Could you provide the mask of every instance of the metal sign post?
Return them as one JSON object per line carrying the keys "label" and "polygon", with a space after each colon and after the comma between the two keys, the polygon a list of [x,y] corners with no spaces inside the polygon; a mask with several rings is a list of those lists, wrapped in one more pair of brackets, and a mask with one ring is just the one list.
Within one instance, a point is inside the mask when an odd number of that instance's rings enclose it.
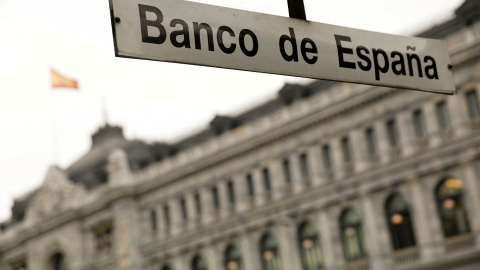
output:
{"label": "metal sign post", "polygon": [[292,18],[304,20],[306,20],[306,16],[304,4],[303,0],[286,0],[288,1],[289,17]]}

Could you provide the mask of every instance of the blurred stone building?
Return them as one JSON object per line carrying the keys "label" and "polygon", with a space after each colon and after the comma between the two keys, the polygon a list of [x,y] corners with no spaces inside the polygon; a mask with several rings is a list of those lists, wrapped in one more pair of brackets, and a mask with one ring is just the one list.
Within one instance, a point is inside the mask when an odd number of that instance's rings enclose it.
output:
{"label": "blurred stone building", "polygon": [[236,116],[216,116],[204,130],[176,142],[151,144],[126,140],[120,127],[106,125],[93,134],[91,150],[65,170],[53,166],[49,170],[42,185],[14,202],[11,218],[0,225],[0,270],[90,270],[94,269],[201,270],[316,270],[417,269],[480,270],[480,0],[468,0],[456,10],[454,18],[419,35],[423,37],[446,39],[450,51],[458,94],[450,96],[398,89],[322,81],[316,81],[308,85],[285,85],[274,99]]}

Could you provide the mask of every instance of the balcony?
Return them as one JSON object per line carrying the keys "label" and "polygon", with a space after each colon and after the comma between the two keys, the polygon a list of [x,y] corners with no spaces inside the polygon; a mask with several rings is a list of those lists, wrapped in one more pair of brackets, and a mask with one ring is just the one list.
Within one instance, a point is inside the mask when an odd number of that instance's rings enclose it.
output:
{"label": "balcony", "polygon": [[470,234],[465,234],[453,237],[446,239],[445,244],[445,248],[447,253],[460,251],[463,250],[473,248],[475,245],[475,239],[473,234],[469,233]]}
{"label": "balcony", "polygon": [[418,248],[415,246],[411,247],[410,247],[397,250],[392,253],[392,260],[395,264],[400,265],[412,263],[418,261],[420,256]]}
{"label": "balcony", "polygon": [[423,150],[429,146],[429,138],[427,137],[422,137],[424,138],[419,138],[414,141],[413,144],[413,145],[417,151]]}
{"label": "balcony", "polygon": [[369,260],[367,259],[361,259],[363,260],[359,260],[347,263],[347,265],[346,269],[349,270],[368,270],[370,269]]}
{"label": "balcony", "polygon": [[453,139],[453,130],[449,128],[450,129],[446,129],[442,131],[441,130],[440,137],[442,143],[446,143],[452,141]]}

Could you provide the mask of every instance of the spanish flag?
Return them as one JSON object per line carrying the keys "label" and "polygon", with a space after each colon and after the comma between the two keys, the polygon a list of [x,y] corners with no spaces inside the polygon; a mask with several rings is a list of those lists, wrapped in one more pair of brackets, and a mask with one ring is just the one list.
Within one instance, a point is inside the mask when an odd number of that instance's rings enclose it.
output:
{"label": "spanish flag", "polygon": [[79,89],[77,80],[72,79],[65,76],[61,74],[55,70],[51,68],[51,80],[52,88],[62,88]]}

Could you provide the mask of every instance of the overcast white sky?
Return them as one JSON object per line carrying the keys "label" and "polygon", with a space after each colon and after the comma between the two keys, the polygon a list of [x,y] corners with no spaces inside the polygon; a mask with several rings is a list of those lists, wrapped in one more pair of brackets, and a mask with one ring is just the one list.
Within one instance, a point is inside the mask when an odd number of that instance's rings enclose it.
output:
{"label": "overcast white sky", "polygon": [[[106,99],[109,123],[123,126],[127,138],[140,138],[148,141],[175,140],[203,127],[217,114],[234,114],[273,97],[286,81],[304,83],[309,80],[290,77],[185,65],[138,60],[115,58],[110,24],[108,0],[0,0],[0,7],[0,141],[0,222],[8,218],[13,199],[40,185],[49,166],[54,163],[65,168],[90,149],[90,135],[103,123],[102,110],[102,97]],[[304,0],[308,20],[393,34],[412,35],[452,16],[454,11],[464,0]],[[287,0],[199,0],[199,2],[283,16],[288,16]],[[64,90],[51,91],[49,67],[78,80],[80,85],[79,92]]]}

